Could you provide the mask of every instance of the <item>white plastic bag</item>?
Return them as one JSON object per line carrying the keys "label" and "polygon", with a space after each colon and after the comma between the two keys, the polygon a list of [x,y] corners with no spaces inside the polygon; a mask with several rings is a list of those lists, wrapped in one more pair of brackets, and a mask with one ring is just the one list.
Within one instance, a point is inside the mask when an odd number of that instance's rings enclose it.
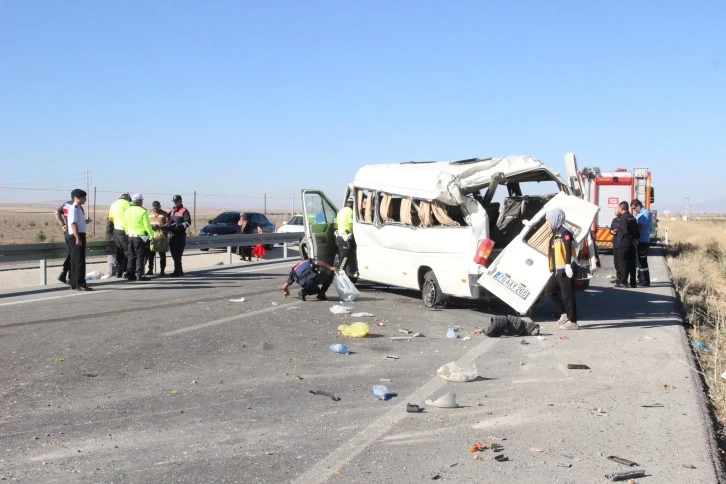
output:
{"label": "white plastic bag", "polygon": [[469,366],[463,368],[459,366],[454,362],[451,362],[444,365],[437,370],[437,374],[444,380],[455,382],[466,382],[474,380],[478,377],[478,372],[475,363],[473,363]]}
{"label": "white plastic bag", "polygon": [[329,308],[329,310],[334,314],[349,314],[352,308],[340,305],[335,305]]}
{"label": "white plastic bag", "polygon": [[344,272],[340,271],[335,274],[334,279],[334,285],[341,301],[348,302],[355,301],[360,295],[359,291],[357,290],[355,286],[349,278]]}

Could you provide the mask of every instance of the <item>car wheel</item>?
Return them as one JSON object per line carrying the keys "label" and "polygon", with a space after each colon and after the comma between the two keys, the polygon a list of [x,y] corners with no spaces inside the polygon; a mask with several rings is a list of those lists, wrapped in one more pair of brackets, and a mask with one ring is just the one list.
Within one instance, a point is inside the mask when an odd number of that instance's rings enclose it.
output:
{"label": "car wheel", "polygon": [[425,306],[429,308],[445,305],[447,298],[442,292],[435,275],[433,271],[428,271],[424,276],[424,280],[422,288],[422,300]]}
{"label": "car wheel", "polygon": [[209,248],[202,248],[199,250],[205,252],[209,251]]}

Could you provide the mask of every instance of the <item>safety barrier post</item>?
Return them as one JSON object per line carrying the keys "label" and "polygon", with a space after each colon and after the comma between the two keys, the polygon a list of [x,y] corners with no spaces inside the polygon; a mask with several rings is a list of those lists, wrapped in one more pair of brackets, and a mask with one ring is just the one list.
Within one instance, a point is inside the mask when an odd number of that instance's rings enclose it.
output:
{"label": "safety barrier post", "polygon": [[283,244],[283,258],[287,258],[288,256],[288,243],[286,242],[284,243]]}
{"label": "safety barrier post", "polygon": [[227,248],[227,256],[228,256],[227,260],[227,264],[230,265],[232,264],[232,248],[233,247],[229,246]]}
{"label": "safety barrier post", "polygon": [[41,259],[40,262],[40,285],[43,286],[47,285],[47,260],[45,259]]}

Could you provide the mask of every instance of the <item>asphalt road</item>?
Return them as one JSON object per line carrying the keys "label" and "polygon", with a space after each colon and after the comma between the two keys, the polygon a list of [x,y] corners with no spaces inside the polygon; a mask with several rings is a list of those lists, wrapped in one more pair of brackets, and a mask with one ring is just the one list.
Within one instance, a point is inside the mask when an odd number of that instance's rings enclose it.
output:
{"label": "asphalt road", "polygon": [[[365,319],[330,313],[333,303],[282,298],[280,289],[291,261],[229,266],[190,271],[186,278],[133,283],[95,281],[96,292],[74,294],[60,286],[0,292],[0,477],[21,482],[420,482],[439,478],[450,482],[606,482],[605,475],[632,469],[605,458],[613,454],[636,462],[649,474],[637,482],[717,482],[722,478],[700,380],[696,374],[663,259],[651,257],[654,283],[650,289],[616,290],[601,276],[608,273],[609,257],[604,255],[605,266],[588,291],[578,294],[582,331],[559,331],[545,300],[537,306],[533,318],[541,324],[544,338],[491,338],[475,335],[469,340],[445,338],[448,326],[459,325],[463,337],[487,317],[466,302],[440,311],[427,311],[415,293],[364,286],[361,299],[347,306],[376,315]],[[469,383],[449,383],[437,377],[435,369],[451,361],[476,364],[480,377]],[[461,409],[428,408],[421,414],[405,413],[406,403],[418,403],[454,391]],[[336,326],[358,319],[382,324],[364,339],[342,338]],[[499,443],[509,461],[497,462],[491,449],[473,455],[468,449],[475,441]],[[371,387],[382,383],[398,395],[387,401],[374,400]],[[408,340],[391,340],[403,328],[426,335]],[[329,344],[345,341],[352,355],[330,353]],[[309,393],[310,389],[335,392],[341,401]],[[587,364],[590,370],[567,370],[566,363]]]}

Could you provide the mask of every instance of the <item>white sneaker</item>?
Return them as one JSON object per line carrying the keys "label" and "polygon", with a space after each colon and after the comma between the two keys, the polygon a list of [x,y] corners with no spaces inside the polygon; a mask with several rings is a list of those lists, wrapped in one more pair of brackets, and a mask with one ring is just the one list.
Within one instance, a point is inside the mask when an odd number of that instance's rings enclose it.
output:
{"label": "white sneaker", "polygon": [[562,313],[557,323],[560,324],[561,324],[567,321],[568,321],[568,317],[566,313],[564,313],[563,315]]}
{"label": "white sneaker", "polygon": [[105,274],[101,276],[100,279],[106,279],[111,278],[111,275],[107,274]]}
{"label": "white sneaker", "polygon": [[568,319],[566,319],[566,320],[558,325],[558,329],[563,330],[579,330],[580,328],[578,324],[573,322]]}

